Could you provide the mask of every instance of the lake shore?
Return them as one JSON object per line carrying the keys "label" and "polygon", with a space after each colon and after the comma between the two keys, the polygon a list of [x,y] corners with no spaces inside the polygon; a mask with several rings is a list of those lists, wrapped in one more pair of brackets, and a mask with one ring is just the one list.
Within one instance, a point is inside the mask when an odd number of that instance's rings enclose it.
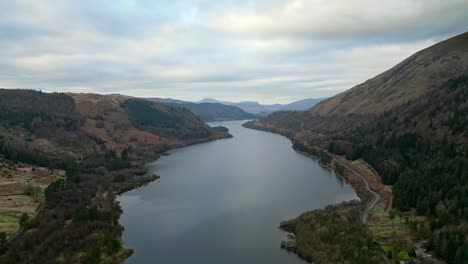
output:
{"label": "lake shore", "polygon": [[[256,122],[249,122],[242,125],[249,128],[260,130],[282,135],[290,139],[293,143],[293,148],[300,152],[313,158],[318,159],[320,163],[334,171],[338,176],[352,185],[363,202],[360,206],[361,208],[361,221],[365,227],[364,232],[378,244],[381,252],[385,253],[386,257],[384,262],[389,263],[389,258],[392,261],[408,261],[412,259],[419,261],[433,261],[437,264],[439,260],[434,258],[431,254],[426,252],[423,246],[427,240],[427,235],[429,228],[429,222],[427,218],[423,216],[418,216],[414,210],[403,212],[396,210],[392,208],[392,202],[393,196],[391,187],[383,184],[378,174],[371,166],[361,159],[355,160],[348,160],[343,156],[335,155],[327,152],[319,147],[313,147],[306,145],[301,141],[296,139],[293,132],[270,127],[259,126]],[[326,208],[321,211],[314,211],[311,215],[326,215]],[[342,205],[333,206],[333,210],[346,212]],[[294,245],[295,241],[285,241],[282,245]],[[299,217],[291,221],[301,222],[299,221],[305,217]],[[373,199],[376,194],[381,198],[377,200]],[[303,215],[310,215],[310,211]]]}
{"label": "lake shore", "polygon": [[[317,160],[325,167],[335,172],[336,175],[352,185],[362,202],[360,203],[353,202],[336,205],[327,206],[326,208],[303,213],[300,217],[280,223],[280,228],[295,235],[290,237],[290,239],[281,242],[281,248],[295,253],[309,262],[317,261],[317,259],[323,259],[321,255],[325,249],[319,246],[330,242],[325,239],[316,236],[316,232],[327,223],[332,223],[332,230],[339,230],[346,233],[352,230],[360,230],[355,236],[361,236],[357,241],[370,239],[373,242],[369,245],[373,254],[367,255],[368,260],[380,259],[381,261],[388,262],[383,250],[378,246],[375,245],[372,233],[367,225],[367,218],[377,204],[384,204],[387,209],[391,196],[391,191],[382,184],[377,174],[364,161],[359,161],[364,166],[358,167],[342,157],[328,153],[320,148],[308,146],[298,141],[294,138],[293,134],[288,131],[280,131],[272,127],[266,127],[256,126],[253,122],[249,122],[242,125],[245,127],[282,135],[290,139],[293,143],[293,148],[297,151]],[[337,213],[348,217],[344,222],[336,223],[328,216]],[[317,226],[304,224],[304,222],[310,222],[310,219],[324,219],[328,219]],[[341,255],[340,250],[336,250],[327,254]],[[337,248],[343,248],[342,241],[338,240],[333,244],[342,246]],[[338,260],[334,259],[332,263],[341,263],[345,258]],[[353,221],[358,211],[360,221]],[[311,245],[316,245],[317,247],[311,248]],[[379,196],[374,197],[375,192]],[[327,247],[328,250],[334,247]]]}
{"label": "lake shore", "polygon": [[[278,242],[284,239],[284,232],[276,228],[279,222],[305,211],[358,198],[351,186],[338,178],[329,170],[292,149],[290,141],[280,136],[243,128],[240,122],[225,122],[234,138],[172,151],[152,165],[149,172],[161,175],[163,180],[157,184],[152,184],[123,195],[119,199],[124,211],[120,222],[126,229],[123,236],[125,247],[135,249],[135,253],[128,259],[128,263],[144,263],[151,261],[166,263],[186,263],[190,261],[197,263],[239,263],[304,263],[302,260],[278,247]],[[216,252],[202,253],[197,250],[200,245],[211,245],[216,248]],[[174,247],[185,254],[175,254]],[[226,261],[225,256],[231,257]],[[159,223],[156,227],[153,222]]]}

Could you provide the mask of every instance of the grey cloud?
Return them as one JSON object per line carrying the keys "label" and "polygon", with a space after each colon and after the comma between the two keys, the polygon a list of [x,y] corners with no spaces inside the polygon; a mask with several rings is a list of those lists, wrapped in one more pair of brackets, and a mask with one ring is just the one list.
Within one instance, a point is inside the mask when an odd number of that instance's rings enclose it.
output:
{"label": "grey cloud", "polygon": [[[444,38],[465,31],[468,9],[466,1],[387,1],[379,3],[389,14],[377,9],[373,15],[371,7],[358,9],[355,1],[326,1],[321,4],[332,3],[331,12],[311,21],[306,14],[321,1],[188,1],[151,1],[147,0],[97,1],[73,1],[41,2],[29,0],[0,1],[0,8],[5,14],[0,17],[0,86],[41,89],[49,91],[70,91],[108,93],[122,93],[151,97],[174,97],[186,100],[196,100],[205,97],[215,97],[225,100],[258,100],[266,102],[285,101],[311,97],[330,96],[369,78],[390,67],[414,52]],[[408,10],[396,12],[395,3]],[[294,4],[306,6],[294,11]],[[385,21],[378,22],[380,15]],[[368,1],[358,1],[365,5]]]}

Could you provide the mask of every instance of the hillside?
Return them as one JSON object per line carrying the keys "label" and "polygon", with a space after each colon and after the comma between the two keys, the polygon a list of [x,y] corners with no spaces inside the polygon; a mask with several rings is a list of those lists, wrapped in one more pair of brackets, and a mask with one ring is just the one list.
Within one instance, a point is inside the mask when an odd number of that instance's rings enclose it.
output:
{"label": "hillside", "polygon": [[468,183],[468,32],[418,52],[391,69],[361,84],[318,104],[307,112],[277,112],[264,119],[246,124],[250,127],[281,133],[307,146],[316,146],[338,155],[345,155],[348,160],[362,159],[371,165],[381,177],[384,183],[393,186],[393,207],[401,211],[416,210],[417,214],[428,217],[431,229],[427,231],[425,225],[418,226],[418,238],[428,242],[426,247],[448,263],[465,263],[468,259],[468,206],[466,202]]}
{"label": "hillside", "polygon": [[190,111],[143,99],[132,98],[124,96],[108,96],[89,94],[70,94],[76,102],[77,112],[81,115],[84,122],[80,130],[90,137],[104,143],[106,148],[115,150],[119,153],[125,149],[130,148],[143,157],[148,153],[160,152],[166,149],[181,146],[222,136],[202,122]]}
{"label": "hillside", "polygon": [[[33,91],[21,90],[0,90],[0,129],[2,133],[0,139],[4,148],[20,156],[28,163],[32,159],[41,159],[43,154],[49,159],[80,160],[93,153],[105,150],[112,150],[120,153],[125,149],[132,149],[135,158],[142,158],[153,156],[147,154],[160,152],[166,149],[225,136],[207,126],[188,110],[172,107],[142,99],[137,99],[119,95],[115,96],[90,94],[50,94]],[[34,153],[33,158],[22,152]]]}

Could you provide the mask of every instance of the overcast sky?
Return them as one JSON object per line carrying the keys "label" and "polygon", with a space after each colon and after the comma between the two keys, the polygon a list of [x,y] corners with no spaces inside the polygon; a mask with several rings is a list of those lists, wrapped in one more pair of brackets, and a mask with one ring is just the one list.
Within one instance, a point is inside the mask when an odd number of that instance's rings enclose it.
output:
{"label": "overcast sky", "polygon": [[106,1],[0,0],[0,87],[39,89],[46,91],[59,91],[105,93],[117,93],[145,97],[168,97],[186,100],[197,100],[207,97],[233,101],[254,100],[266,103],[284,103],[304,98],[331,96],[362,82],[389,68],[413,53],[446,38],[468,31],[468,0],[390,0],[386,1],[366,0],[312,0],[308,1],[280,0],[251,1],[237,0],[168,0],[110,0]]}

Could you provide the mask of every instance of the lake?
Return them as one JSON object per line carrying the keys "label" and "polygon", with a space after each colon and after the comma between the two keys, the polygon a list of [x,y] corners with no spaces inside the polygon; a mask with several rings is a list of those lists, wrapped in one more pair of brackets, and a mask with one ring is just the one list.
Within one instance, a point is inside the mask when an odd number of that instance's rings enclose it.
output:
{"label": "lake", "polygon": [[287,235],[278,228],[281,221],[293,218],[306,211],[321,208],[327,205],[358,198],[352,187],[321,166],[316,161],[293,150],[291,142],[286,138],[275,134],[248,129],[240,125],[246,121],[232,121],[228,122],[209,123],[213,126],[221,125],[227,127],[234,137],[172,150],[169,156],[163,156],[156,162],[149,164],[149,173],[160,175],[161,179],[146,186],[123,194],[119,199],[124,212],[119,221],[126,228],[123,235],[124,247],[135,249],[134,254],[124,263],[156,263],[165,264],[192,263],[196,264],[283,263],[305,263],[293,254],[280,249],[280,243]]}

